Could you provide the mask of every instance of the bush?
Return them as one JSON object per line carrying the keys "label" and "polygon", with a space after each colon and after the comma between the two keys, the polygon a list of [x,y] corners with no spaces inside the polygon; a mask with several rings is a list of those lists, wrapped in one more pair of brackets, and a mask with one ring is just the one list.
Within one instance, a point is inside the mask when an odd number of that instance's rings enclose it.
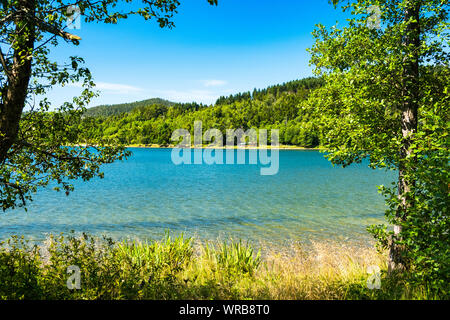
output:
{"label": "bush", "polygon": [[[267,252],[263,261],[260,251],[247,244],[232,241],[194,246],[191,238],[171,237],[168,232],[160,242],[125,241],[117,243],[107,238],[95,238],[86,234],[76,235],[72,233],[68,236],[50,237],[43,246],[34,245],[16,236],[0,244],[0,299],[7,299],[202,299],[404,299],[447,299],[449,294],[442,290],[438,292],[429,286],[412,285],[408,279],[387,277],[386,271],[386,256],[378,254],[373,248],[348,247],[343,245],[317,244],[307,251],[293,247],[283,252]],[[367,266],[381,266],[381,290],[370,290],[367,286]],[[73,276],[67,269],[72,266],[79,267],[80,289],[69,289],[68,284]]]}
{"label": "bush", "polygon": [[41,261],[37,245],[32,246],[22,237],[13,236],[5,242],[0,242],[0,299],[32,299],[39,295],[40,290],[41,291],[39,278]]}
{"label": "bush", "polygon": [[222,268],[232,275],[241,274],[248,274],[252,277],[261,263],[261,253],[259,250],[255,256],[254,254],[254,249],[247,244],[242,244],[241,240],[238,242],[233,242],[229,244],[227,242],[223,242],[218,248],[211,247],[207,245],[205,247],[205,252],[207,256],[215,260],[220,268]]}

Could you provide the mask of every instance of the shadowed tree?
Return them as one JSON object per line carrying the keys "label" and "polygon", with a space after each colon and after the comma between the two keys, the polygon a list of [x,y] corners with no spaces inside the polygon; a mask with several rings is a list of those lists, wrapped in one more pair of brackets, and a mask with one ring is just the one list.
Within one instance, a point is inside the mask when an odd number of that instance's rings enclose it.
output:
{"label": "shadowed tree", "polygon": [[319,24],[314,32],[316,43],[310,50],[312,57],[311,62],[316,68],[316,74],[323,77],[325,85],[314,93],[308,104],[315,114],[317,124],[325,134],[324,145],[330,152],[329,157],[332,162],[345,166],[369,157],[371,167],[385,167],[398,170],[398,180],[393,188],[381,188],[387,197],[389,208],[386,214],[389,222],[393,227],[392,232],[383,226],[374,226],[370,228],[382,246],[389,248],[389,271],[408,270],[421,277],[429,273],[430,278],[444,280],[448,275],[449,259],[448,178],[448,129],[449,101],[448,86],[450,82],[449,71],[449,43],[448,2],[443,0],[356,0],[342,1],[332,0],[334,4],[342,3],[344,10],[351,11],[352,16],[345,27],[327,29]]}

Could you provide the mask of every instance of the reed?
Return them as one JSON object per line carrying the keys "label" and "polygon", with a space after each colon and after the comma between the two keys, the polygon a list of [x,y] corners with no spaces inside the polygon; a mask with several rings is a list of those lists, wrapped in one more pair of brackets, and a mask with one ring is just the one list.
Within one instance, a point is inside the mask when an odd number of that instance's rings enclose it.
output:
{"label": "reed", "polygon": [[[51,237],[41,246],[29,243],[19,236],[0,243],[0,295],[1,299],[225,299],[415,299],[448,299],[448,293],[437,295],[423,286],[411,287],[405,277],[388,277],[386,273],[386,254],[377,252],[374,248],[331,242],[314,242],[309,245],[292,244],[288,247],[256,250],[250,245],[241,241],[219,241],[194,243],[193,239],[180,235],[173,238],[168,232],[161,241],[142,242],[135,240],[116,243],[110,239],[98,239],[88,235]],[[67,267],[74,265],[80,268],[81,289],[70,290],[67,286]],[[380,289],[370,288],[370,277],[380,281]],[[370,275],[367,270],[371,268],[380,268],[380,275]]]}

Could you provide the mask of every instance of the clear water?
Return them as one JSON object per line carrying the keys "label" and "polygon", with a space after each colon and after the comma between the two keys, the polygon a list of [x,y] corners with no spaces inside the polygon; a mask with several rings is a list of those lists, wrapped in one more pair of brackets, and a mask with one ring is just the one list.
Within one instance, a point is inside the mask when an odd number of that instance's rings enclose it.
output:
{"label": "clear water", "polygon": [[72,230],[88,232],[97,235],[104,234],[114,238],[160,239],[167,229],[203,239],[240,238],[252,241],[269,241],[274,244],[281,244],[287,241],[304,241],[325,239],[366,242],[371,238],[366,231],[366,225],[384,222],[383,214],[385,206],[382,196],[377,192],[377,185],[390,183],[394,177],[392,172],[368,169],[367,164],[354,165],[344,169],[332,166],[319,151],[280,151],[279,174],[272,176],[261,176],[259,165],[174,165],[171,160],[171,149],[132,149],[133,156],[125,161],[104,166],[105,178],[86,182],[75,182],[75,191],[68,197],[61,193],[45,189],[38,193],[26,213],[22,208],[0,214],[0,240],[14,234],[22,234],[31,239],[41,241],[50,233],[56,234]]}

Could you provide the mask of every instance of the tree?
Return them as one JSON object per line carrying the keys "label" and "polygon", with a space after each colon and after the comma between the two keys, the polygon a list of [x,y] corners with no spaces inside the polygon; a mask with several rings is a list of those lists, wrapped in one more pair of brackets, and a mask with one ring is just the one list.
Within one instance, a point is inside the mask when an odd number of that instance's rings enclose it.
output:
{"label": "tree", "polygon": [[[69,180],[79,178],[87,180],[103,174],[99,171],[100,165],[128,156],[128,152],[122,147],[113,147],[114,141],[97,141],[86,135],[79,124],[86,105],[95,94],[92,89],[94,85],[89,70],[81,66],[84,61],[78,57],[71,57],[68,64],[60,65],[50,60],[49,53],[63,41],[77,45],[81,38],[66,31],[67,18],[73,18],[74,6],[79,8],[84,23],[97,22],[113,24],[132,15],[138,15],[146,20],[155,19],[161,27],[173,28],[172,18],[180,3],[176,0],[141,0],[142,8],[137,8],[131,1],[107,0],[92,1],[78,0],[67,1],[31,0],[0,0],[0,197],[2,209],[14,208],[19,205],[24,206],[38,187],[45,186],[52,182],[57,183],[56,190],[62,186],[68,195],[73,188]],[[81,95],[50,112],[50,102],[42,96],[54,85],[65,85],[71,82],[82,82],[84,89]],[[86,147],[72,147],[83,141]],[[207,0],[211,4],[217,4],[217,0]]]}
{"label": "tree", "polygon": [[343,10],[351,10],[352,17],[344,28],[333,27],[329,30],[319,24],[313,34],[317,41],[310,50],[316,74],[324,78],[325,85],[314,92],[308,104],[316,116],[316,122],[326,137],[322,144],[330,151],[329,158],[333,163],[345,166],[369,157],[371,166],[398,170],[398,179],[393,188],[382,188],[390,208],[386,213],[388,220],[393,226],[393,231],[381,226],[374,226],[370,228],[382,246],[389,248],[389,267],[391,271],[408,270],[417,275],[423,275],[431,270],[435,270],[434,275],[448,273],[449,250],[448,187],[448,131],[449,97],[448,93],[449,73],[449,45],[448,2],[444,0],[356,0],[344,2]]}

